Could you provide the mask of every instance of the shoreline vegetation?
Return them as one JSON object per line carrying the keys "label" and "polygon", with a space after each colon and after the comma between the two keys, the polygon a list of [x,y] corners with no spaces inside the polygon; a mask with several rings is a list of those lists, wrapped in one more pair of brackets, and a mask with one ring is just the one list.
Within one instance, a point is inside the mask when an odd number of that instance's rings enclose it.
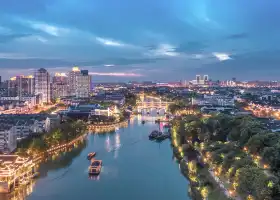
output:
{"label": "shoreline vegetation", "polygon": [[74,144],[75,142],[81,140],[85,136],[87,131],[93,131],[93,133],[101,133],[113,131],[118,127],[127,127],[128,123],[127,119],[119,122],[111,122],[90,124],[86,124],[84,121],[80,120],[75,121],[73,120],[68,121],[61,124],[56,128],[55,128],[48,133],[46,133],[43,135],[38,135],[32,139],[28,138],[25,139],[21,142],[18,145],[17,151],[14,153],[20,156],[27,157],[29,156],[38,161],[38,157],[44,157],[44,155],[67,147]]}
{"label": "shoreline vegetation", "polygon": [[172,143],[174,155],[180,162],[180,168],[182,172],[190,181],[191,195],[194,199],[204,199],[213,200],[224,199],[247,200],[273,200],[280,199],[280,135],[277,133],[271,133],[261,126],[260,122],[254,118],[249,116],[232,116],[221,114],[208,116],[198,115],[188,115],[177,118],[172,121]]}
{"label": "shoreline vegetation", "polygon": [[39,135],[31,139],[32,138],[27,138],[20,142],[19,142],[16,153],[17,155],[25,157],[31,157],[36,159],[36,161],[38,157],[42,157],[42,155],[47,154],[53,150],[58,150],[74,143],[79,140],[82,136],[84,136],[87,129],[86,123],[81,120],[74,121],[72,120],[68,121],[60,124],[60,125],[49,132],[42,135]]}
{"label": "shoreline vegetation", "polygon": [[[63,148],[67,144],[85,134],[86,131],[92,131],[95,133],[102,133],[108,131],[113,131],[117,127],[126,127],[128,124],[128,120],[131,115],[123,110],[119,115],[118,119],[111,121],[86,121],[79,119],[74,120],[69,118],[64,122],[60,124],[52,130],[50,132],[34,136],[31,138],[27,138],[18,143],[17,148],[15,154],[25,157],[29,156],[33,158],[40,154],[44,153],[48,153],[48,149],[55,149],[60,150],[57,147]],[[132,94],[126,94],[126,102],[125,106],[132,105],[136,105],[136,96]],[[50,108],[43,113],[50,113],[56,110],[60,107],[65,106],[64,104],[59,104]],[[113,103],[108,103],[109,106]]]}
{"label": "shoreline vegetation", "polygon": [[108,132],[113,131],[117,128],[122,127],[127,127],[128,125],[128,120],[126,119],[122,120],[124,121],[108,123],[107,122],[105,123],[94,123],[87,125],[87,127],[89,131],[93,131],[95,133],[103,133],[108,131],[110,131]]}

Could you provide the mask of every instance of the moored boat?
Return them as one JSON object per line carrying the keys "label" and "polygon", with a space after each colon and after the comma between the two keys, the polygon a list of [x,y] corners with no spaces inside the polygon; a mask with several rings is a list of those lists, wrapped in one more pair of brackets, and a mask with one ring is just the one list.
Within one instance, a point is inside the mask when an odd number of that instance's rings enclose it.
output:
{"label": "moored boat", "polygon": [[143,119],[142,124],[145,124],[145,121]]}
{"label": "moored boat", "polygon": [[162,133],[161,131],[154,130],[154,132],[153,130],[149,136],[150,141],[151,140],[155,139],[159,136],[163,134]]}
{"label": "moored boat", "polygon": [[168,133],[163,133],[165,134],[162,134],[155,138],[156,141],[162,141],[166,139],[171,137],[172,136]]}

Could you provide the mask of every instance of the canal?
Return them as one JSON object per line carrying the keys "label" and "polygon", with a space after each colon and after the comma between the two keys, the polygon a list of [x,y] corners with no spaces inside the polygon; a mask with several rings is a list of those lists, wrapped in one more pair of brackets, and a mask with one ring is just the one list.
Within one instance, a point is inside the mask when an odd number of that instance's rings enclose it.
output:
{"label": "canal", "polygon": [[[121,128],[114,133],[98,134],[89,134],[87,140],[82,144],[71,152],[66,153],[41,165],[40,170],[41,175],[34,185],[29,188],[25,198],[18,199],[37,200],[62,200],[89,199],[110,200],[114,199],[125,200],[153,200],[157,199],[166,200],[172,199],[181,200],[187,200],[191,198],[188,195],[188,181],[181,175],[178,164],[173,157],[169,139],[159,144],[148,140],[148,136],[151,131],[160,127],[153,122],[154,118],[150,117],[144,118],[151,121],[141,125],[142,118],[138,117],[131,121],[127,128]],[[103,160],[103,166],[101,174],[96,177],[89,177],[88,172],[89,161],[86,159],[88,153],[93,151],[97,152],[96,159]]]}

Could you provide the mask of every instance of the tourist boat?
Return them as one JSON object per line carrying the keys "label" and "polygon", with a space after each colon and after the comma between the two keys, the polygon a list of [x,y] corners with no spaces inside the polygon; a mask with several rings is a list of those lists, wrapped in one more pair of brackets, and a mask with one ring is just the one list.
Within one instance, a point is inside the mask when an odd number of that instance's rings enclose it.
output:
{"label": "tourist boat", "polygon": [[100,174],[102,166],[102,160],[93,160],[90,165],[88,171],[90,175],[96,175]]}
{"label": "tourist boat", "polygon": [[153,130],[149,136],[150,141],[151,140],[155,139],[159,136],[162,135],[162,132],[157,130],[154,130],[154,132]]}
{"label": "tourist boat", "polygon": [[94,156],[95,158],[96,153],[97,152],[92,152],[87,155],[88,160],[91,160]]}

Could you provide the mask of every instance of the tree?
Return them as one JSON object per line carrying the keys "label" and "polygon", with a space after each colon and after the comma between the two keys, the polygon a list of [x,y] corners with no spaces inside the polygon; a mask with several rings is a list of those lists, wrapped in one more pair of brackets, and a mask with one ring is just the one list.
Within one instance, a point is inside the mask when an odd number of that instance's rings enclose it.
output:
{"label": "tree", "polygon": [[30,147],[31,151],[36,154],[36,153],[40,153],[46,150],[47,146],[43,139],[41,138],[35,138],[37,139],[33,139],[33,140]]}
{"label": "tree", "polygon": [[261,169],[260,169],[256,167],[241,167],[237,172],[235,177],[238,184],[237,189],[241,194],[245,194],[249,195],[251,194],[260,200],[267,199],[271,199],[270,197],[272,193],[271,187],[270,189],[267,184],[268,180],[266,176]]}
{"label": "tree", "polygon": [[63,135],[63,134],[60,129],[55,130],[52,134],[52,137],[53,143],[58,144],[61,142]]}

